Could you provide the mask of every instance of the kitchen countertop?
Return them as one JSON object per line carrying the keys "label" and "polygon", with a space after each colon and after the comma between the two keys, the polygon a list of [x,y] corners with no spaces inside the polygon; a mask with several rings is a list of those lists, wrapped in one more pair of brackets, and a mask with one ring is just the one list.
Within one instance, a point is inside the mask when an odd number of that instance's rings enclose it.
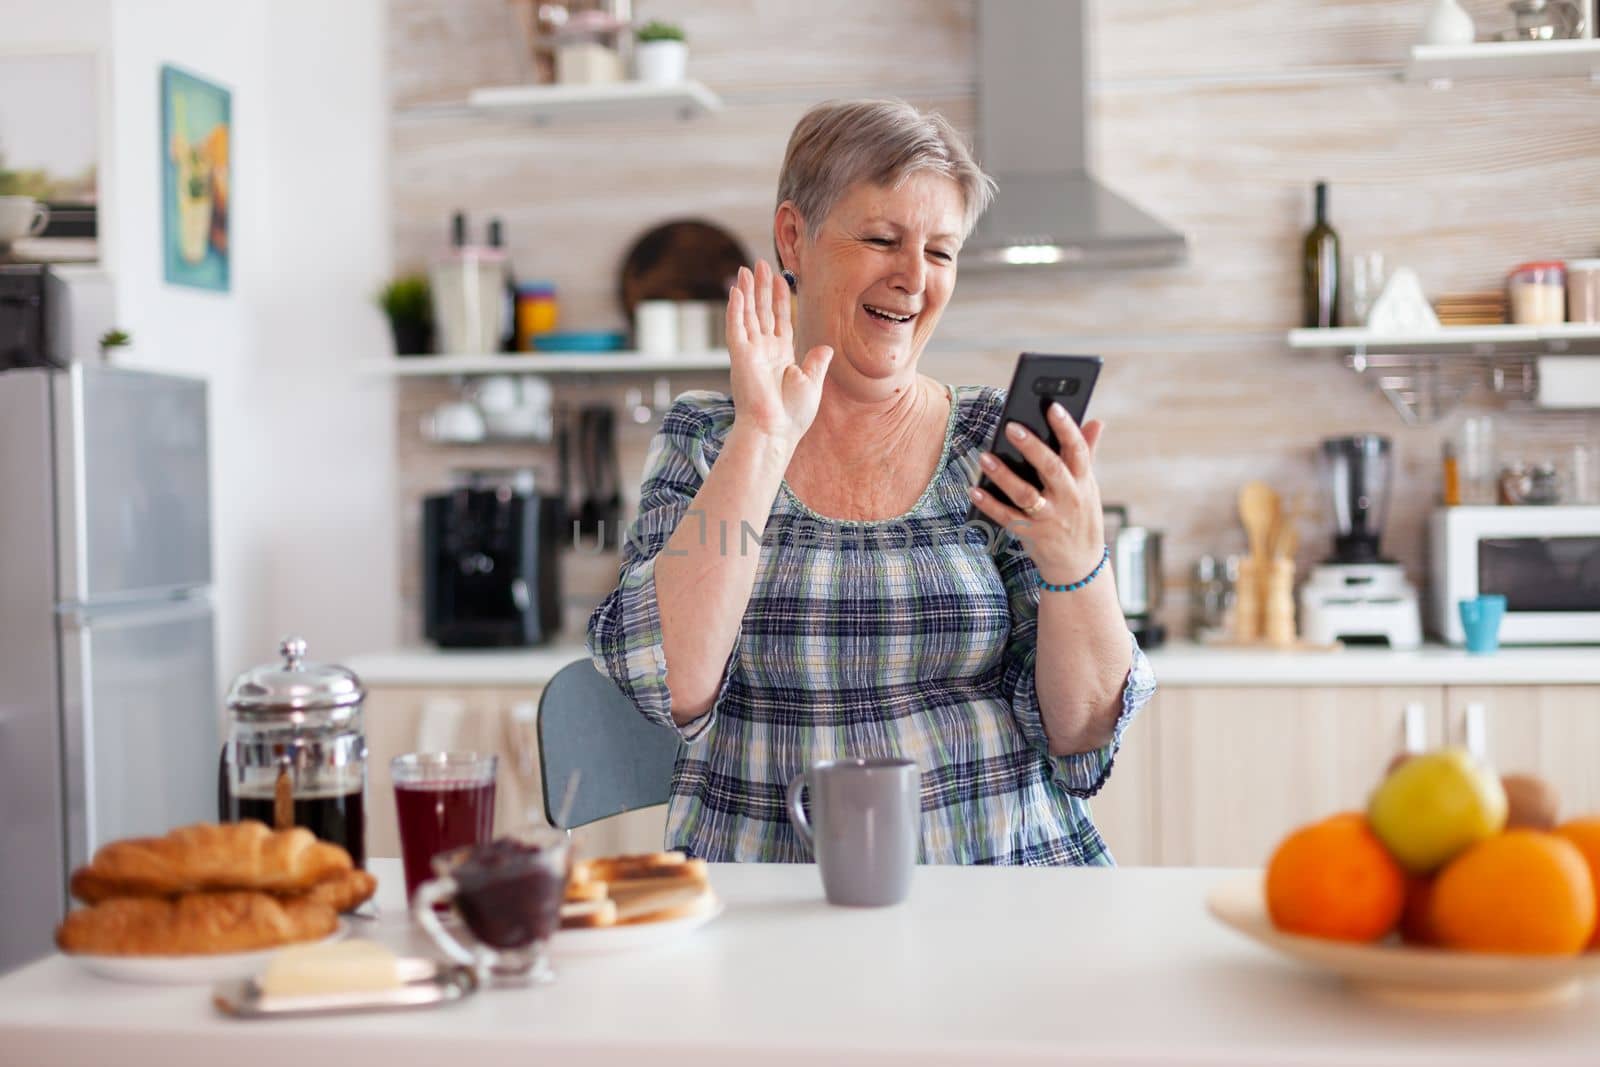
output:
{"label": "kitchen countertop", "polygon": [[[1050,869],[926,867],[917,870],[908,902],[892,909],[829,908],[812,865],[717,865],[711,876],[727,912],[679,943],[647,952],[563,959],[557,946],[555,984],[530,989],[485,991],[460,1003],[432,1010],[311,1020],[230,1021],[212,1011],[205,987],[138,986],[100,979],[57,955],[0,979],[0,1061],[40,1067],[102,1063],[261,1067],[460,1062],[485,1067],[536,1063],[812,1067],[819,1063],[917,1065],[1083,1062],[1131,1064],[1519,1064],[1591,1064],[1600,1042],[1600,986],[1562,1006],[1501,1014],[1436,1013],[1367,1001],[1332,980],[1282,960],[1213,921],[1202,907],[1206,890],[1234,872],[1199,869]],[[413,954],[421,943],[401,910],[399,861],[377,860],[382,917],[360,931]]]}
{"label": "kitchen countertop", "polygon": [[[1600,646],[1504,648],[1484,657],[1437,644],[1411,652],[1397,652],[1382,648],[1354,647],[1332,653],[1244,649],[1176,643],[1149,653],[1159,683],[1166,686],[1470,685],[1600,684]],[[392,650],[353,657],[345,662],[366,684],[375,686],[542,685],[562,666],[588,656],[582,642],[573,637],[538,649],[446,651],[426,647]]]}
{"label": "kitchen countertop", "polygon": [[1487,656],[1441,645],[1426,645],[1416,651],[1395,651],[1379,647],[1348,647],[1332,652],[1290,651],[1233,648],[1178,643],[1150,652],[1150,660],[1159,684],[1173,686],[1543,685],[1558,684],[1600,684],[1600,646],[1505,647]]}

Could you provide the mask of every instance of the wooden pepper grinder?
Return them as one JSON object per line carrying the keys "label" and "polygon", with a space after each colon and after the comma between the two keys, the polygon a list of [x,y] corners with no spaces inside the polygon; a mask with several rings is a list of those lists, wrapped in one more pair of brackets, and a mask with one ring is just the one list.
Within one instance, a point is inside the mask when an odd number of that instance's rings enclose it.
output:
{"label": "wooden pepper grinder", "polygon": [[1298,532],[1295,522],[1299,507],[1293,507],[1287,512],[1280,512],[1271,537],[1269,568],[1264,597],[1263,618],[1264,637],[1269,644],[1280,647],[1294,646],[1298,639],[1295,623],[1295,607],[1293,593],[1295,573],[1295,553],[1298,547]]}
{"label": "wooden pepper grinder", "polygon": [[1270,575],[1270,552],[1272,533],[1278,522],[1281,508],[1277,493],[1264,483],[1253,480],[1242,487],[1238,497],[1239,514],[1247,535],[1250,551],[1249,557],[1241,562],[1236,588],[1233,636],[1237,642],[1256,642],[1261,638],[1264,621],[1263,605]]}

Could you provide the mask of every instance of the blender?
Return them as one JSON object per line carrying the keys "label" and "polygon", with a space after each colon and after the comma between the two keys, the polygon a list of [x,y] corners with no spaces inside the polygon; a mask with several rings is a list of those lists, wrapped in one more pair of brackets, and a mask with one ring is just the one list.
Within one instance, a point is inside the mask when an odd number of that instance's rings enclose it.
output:
{"label": "blender", "polygon": [[1392,444],[1388,438],[1372,433],[1325,439],[1320,448],[1322,468],[1331,493],[1335,522],[1333,557],[1315,567],[1300,593],[1302,635],[1312,643],[1386,644],[1394,649],[1415,649],[1422,643],[1418,597],[1399,564],[1381,557],[1380,542],[1393,472]]}

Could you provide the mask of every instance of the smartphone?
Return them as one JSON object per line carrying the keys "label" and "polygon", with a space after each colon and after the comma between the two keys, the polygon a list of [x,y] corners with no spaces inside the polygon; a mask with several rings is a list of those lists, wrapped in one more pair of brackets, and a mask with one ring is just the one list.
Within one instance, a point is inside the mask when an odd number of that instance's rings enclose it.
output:
{"label": "smartphone", "polygon": [[[1102,364],[1100,356],[1024,353],[1019,356],[1009,388],[1001,421],[996,427],[989,449],[1016,474],[1036,488],[1041,488],[1041,481],[1036,471],[1004,433],[1010,422],[1020,422],[1059,453],[1060,444],[1048,420],[1047,411],[1052,403],[1060,402],[1076,424],[1081,425]],[[993,530],[993,523],[973,505],[969,509],[967,523],[981,523]],[[1004,501],[1010,499],[984,475],[978,487]]]}

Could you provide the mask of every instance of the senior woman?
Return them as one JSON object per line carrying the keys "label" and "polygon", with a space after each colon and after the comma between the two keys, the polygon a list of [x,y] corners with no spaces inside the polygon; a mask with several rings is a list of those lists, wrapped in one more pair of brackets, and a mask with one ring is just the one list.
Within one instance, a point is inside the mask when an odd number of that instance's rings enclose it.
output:
{"label": "senior woman", "polygon": [[[918,362],[954,289],[959,251],[994,188],[949,123],[896,100],[819,104],[793,130],[780,178],[773,232],[782,276],[763,263],[741,270],[726,307],[732,394],[685,393],[668,412],[649,452],[638,517],[624,548],[619,584],[590,619],[590,653],[649,720],[682,735],[668,810],[667,844],[712,861],[808,861],[811,854],[785,818],[785,786],[815,761],[856,756],[912,758],[922,769],[921,861],[931,863],[1110,864],[1085,802],[1106,781],[1125,726],[1154,690],[1154,680],[1122,617],[1108,567],[1092,460],[1102,427],[1052,412],[1059,454],[1036,437],[1008,428],[1045,483],[1041,493],[1014,476],[986,451],[1003,409],[1003,390],[941,384],[918,372]],[[970,502],[995,522],[1025,535],[995,545],[964,524]],[[971,488],[981,468],[1017,507]]]}

